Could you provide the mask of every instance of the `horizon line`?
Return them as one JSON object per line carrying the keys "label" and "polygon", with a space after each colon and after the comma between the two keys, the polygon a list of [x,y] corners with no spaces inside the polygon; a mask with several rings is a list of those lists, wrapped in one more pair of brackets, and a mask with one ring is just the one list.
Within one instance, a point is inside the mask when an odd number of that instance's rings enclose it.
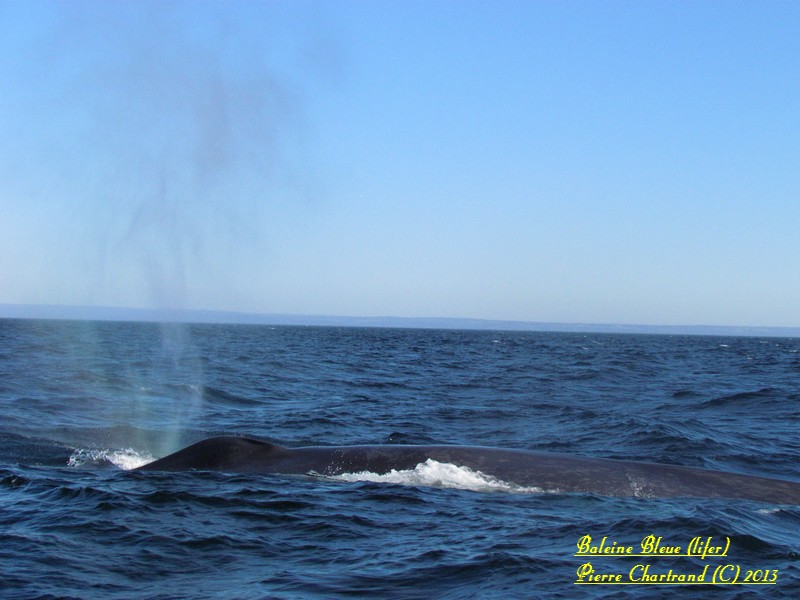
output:
{"label": "horizon line", "polygon": [[19,304],[0,304],[0,318],[21,319],[139,322],[202,324],[219,324],[303,326],[423,329],[529,331],[576,333],[621,333],[640,334],[790,337],[800,337],[800,327],[782,326],[721,325],[667,325],[615,323],[554,322],[463,317],[416,317],[317,315],[282,313],[259,313],[213,309],[147,308],[77,305]]}

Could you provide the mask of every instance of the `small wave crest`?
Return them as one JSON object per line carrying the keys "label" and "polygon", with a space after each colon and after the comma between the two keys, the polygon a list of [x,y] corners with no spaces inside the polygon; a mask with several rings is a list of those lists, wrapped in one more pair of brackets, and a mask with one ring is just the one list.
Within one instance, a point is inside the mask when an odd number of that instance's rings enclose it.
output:
{"label": "small wave crest", "polygon": [[487,492],[530,493],[544,493],[543,488],[522,486],[497,479],[481,472],[447,463],[443,463],[430,459],[417,465],[414,469],[402,470],[392,470],[384,474],[379,474],[367,471],[355,473],[346,473],[329,477],[331,479],[351,482],[364,481],[405,485],[460,489]]}
{"label": "small wave crest", "polygon": [[756,404],[768,401],[772,401],[781,397],[781,390],[767,387],[754,391],[747,391],[735,393],[714,398],[703,403],[701,407],[715,407],[741,405],[747,403],[752,404]]}
{"label": "small wave crest", "polygon": [[116,450],[106,449],[76,449],[68,459],[68,466],[73,467],[100,466],[111,465],[124,470],[130,470],[151,462],[156,459],[152,455],[147,452],[140,452],[130,448]]}

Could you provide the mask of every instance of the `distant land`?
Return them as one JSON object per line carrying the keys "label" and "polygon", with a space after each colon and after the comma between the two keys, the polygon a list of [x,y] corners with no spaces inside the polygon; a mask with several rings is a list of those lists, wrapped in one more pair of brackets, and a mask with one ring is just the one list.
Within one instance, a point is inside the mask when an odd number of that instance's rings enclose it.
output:
{"label": "distant land", "polygon": [[146,309],[110,307],[39,305],[0,304],[0,318],[60,320],[77,320],[239,324],[308,326],[484,330],[601,333],[777,337],[800,337],[800,327],[717,326],[713,325],[654,325],[632,324],[555,323],[459,318],[359,317],[282,314],[262,314],[211,310],[173,309]]}

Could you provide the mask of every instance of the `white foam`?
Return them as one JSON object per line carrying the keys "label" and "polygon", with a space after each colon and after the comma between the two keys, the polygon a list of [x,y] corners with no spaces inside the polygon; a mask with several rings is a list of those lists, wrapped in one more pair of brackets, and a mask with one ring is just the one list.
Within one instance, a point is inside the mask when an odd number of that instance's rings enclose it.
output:
{"label": "white foam", "polygon": [[634,497],[641,498],[654,498],[655,496],[652,492],[648,491],[647,487],[641,484],[632,476],[628,473],[628,478],[632,492]]}
{"label": "white foam", "polygon": [[542,493],[546,491],[536,487],[527,487],[505,482],[481,472],[447,463],[443,463],[430,459],[417,465],[414,469],[404,470],[392,470],[384,475],[366,471],[355,473],[346,473],[330,477],[332,479],[351,482],[364,481],[405,485],[463,489],[467,490],[518,493]]}
{"label": "white foam", "polygon": [[773,514],[781,512],[782,509],[779,507],[773,507],[769,508],[765,508],[757,509],[756,513],[757,512],[763,514]]}
{"label": "white foam", "polygon": [[110,463],[119,468],[125,470],[130,470],[156,460],[153,456],[146,452],[139,452],[131,448],[117,450],[103,449],[97,450],[77,449],[70,457],[68,461],[68,466],[73,467],[78,467],[90,464],[97,464]]}

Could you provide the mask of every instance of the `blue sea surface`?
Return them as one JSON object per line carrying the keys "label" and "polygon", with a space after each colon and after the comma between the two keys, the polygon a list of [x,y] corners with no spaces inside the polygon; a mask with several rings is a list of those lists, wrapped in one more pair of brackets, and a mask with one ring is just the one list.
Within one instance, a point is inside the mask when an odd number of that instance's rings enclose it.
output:
{"label": "blue sea surface", "polygon": [[[617,498],[588,494],[532,493],[485,489],[439,474],[398,483],[299,476],[193,472],[177,473],[136,472],[128,469],[215,434],[250,435],[288,446],[366,444],[465,444],[564,452],[578,455],[677,464],[800,481],[800,339],[224,325],[195,325],[69,321],[0,320],[0,598],[546,598],[796,598],[800,597],[800,508],[737,500]],[[625,575],[641,563],[652,573],[697,573],[730,565],[742,573],[777,573],[774,585],[575,585],[578,569],[588,562],[598,572]],[[585,535],[637,548],[644,536],[660,536],[664,545],[685,547],[696,536],[731,543],[727,557],[575,557],[578,540]]]}

